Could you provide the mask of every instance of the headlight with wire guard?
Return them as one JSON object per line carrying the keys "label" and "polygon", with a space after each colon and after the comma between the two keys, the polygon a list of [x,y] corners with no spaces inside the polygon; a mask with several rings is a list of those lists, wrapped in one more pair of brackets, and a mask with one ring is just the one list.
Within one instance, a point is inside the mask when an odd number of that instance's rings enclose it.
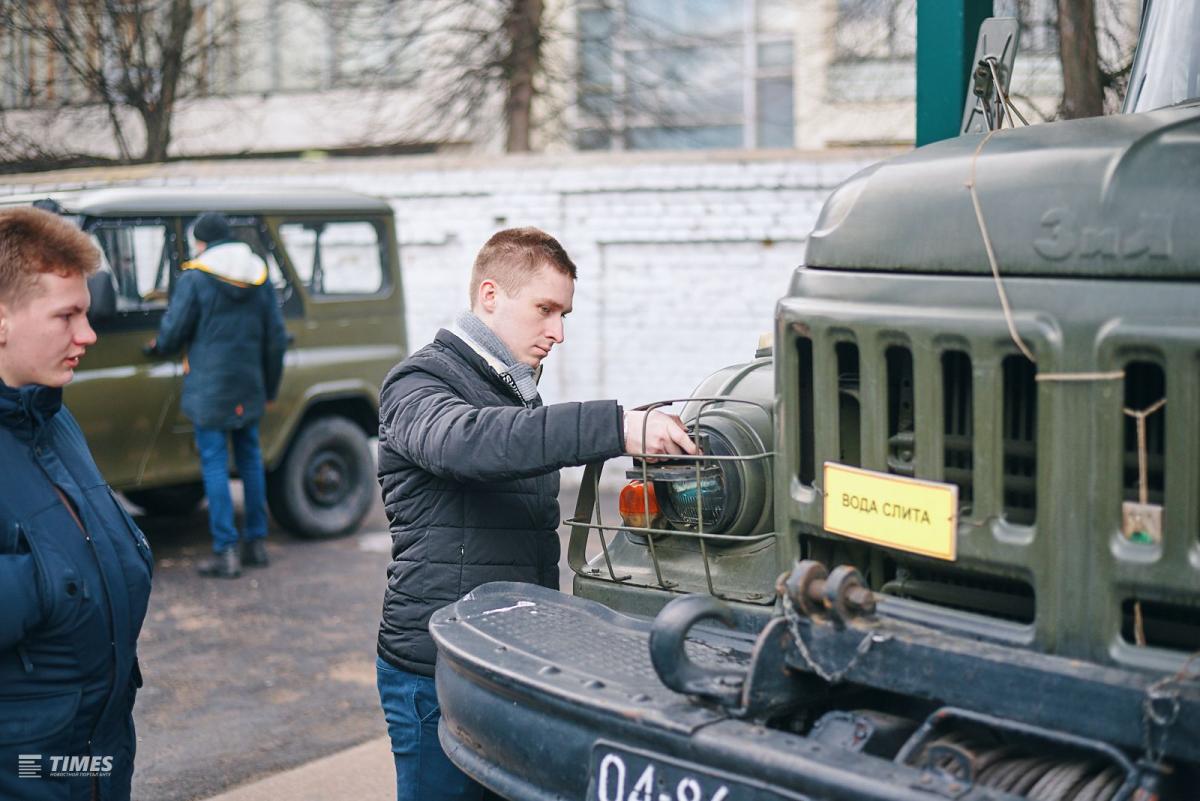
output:
{"label": "headlight with wire guard", "polygon": [[771,485],[771,461],[764,443],[762,428],[769,432],[770,417],[759,405],[726,400],[708,404],[689,404],[692,414],[688,427],[704,455],[715,459],[669,459],[643,464],[638,460],[626,476],[635,480],[645,480],[650,486],[664,525],[672,531],[720,535],[747,536],[768,530],[772,521]]}

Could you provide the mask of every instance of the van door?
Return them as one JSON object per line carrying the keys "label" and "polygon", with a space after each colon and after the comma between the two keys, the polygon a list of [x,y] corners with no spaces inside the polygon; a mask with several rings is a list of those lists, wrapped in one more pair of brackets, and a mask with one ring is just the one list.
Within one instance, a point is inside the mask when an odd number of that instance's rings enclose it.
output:
{"label": "van door", "polygon": [[178,263],[176,222],[165,218],[91,219],[83,225],[101,251],[101,272],[108,274],[116,292],[117,310],[113,318],[95,323],[98,340],[88,351],[65,393],[65,400],[83,430],[101,473],[110,484],[120,489],[138,486],[147,478],[148,461],[157,432],[166,424],[166,414],[178,389],[181,368],[179,360],[145,356],[141,349],[155,334],[166,308],[169,280]]}
{"label": "van door", "polygon": [[[286,260],[305,299],[305,318],[296,331],[296,339],[290,357],[308,387],[323,381],[340,384],[349,393],[360,393],[365,386],[375,396],[389,369],[406,356],[403,308],[391,217],[369,214],[322,217],[297,215],[279,218],[274,229]],[[286,371],[280,399],[296,388]]]}

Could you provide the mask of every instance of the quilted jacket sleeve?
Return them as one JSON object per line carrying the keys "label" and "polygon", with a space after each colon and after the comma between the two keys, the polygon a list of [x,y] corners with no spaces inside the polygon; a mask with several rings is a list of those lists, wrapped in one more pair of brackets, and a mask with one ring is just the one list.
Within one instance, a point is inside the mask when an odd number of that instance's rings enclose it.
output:
{"label": "quilted jacket sleeve", "polygon": [[41,622],[43,613],[40,604],[36,566],[32,554],[16,552],[16,531],[12,526],[4,525],[5,531],[0,531],[0,607],[4,610],[0,617],[0,651],[11,648],[23,640],[29,632]]}
{"label": "quilted jacket sleeve", "polygon": [[184,270],[179,279],[176,288],[169,300],[168,307],[161,321],[159,331],[155,341],[155,352],[164,355],[171,355],[183,349],[191,340],[194,335],[199,313],[199,305],[197,277]]}
{"label": "quilted jacket sleeve", "polygon": [[613,400],[554,404],[533,409],[511,406],[477,408],[464,401],[439,379],[424,373],[413,373],[388,386],[381,400],[381,435],[396,453],[437,476],[461,482],[488,482],[509,480],[546,473],[565,466],[582,464],[623,454],[622,410]]}

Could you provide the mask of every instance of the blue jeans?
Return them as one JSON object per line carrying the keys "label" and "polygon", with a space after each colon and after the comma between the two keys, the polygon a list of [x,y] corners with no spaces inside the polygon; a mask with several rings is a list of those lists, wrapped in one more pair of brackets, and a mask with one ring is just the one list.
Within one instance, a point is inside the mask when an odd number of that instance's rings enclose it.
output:
{"label": "blue jeans", "polygon": [[483,801],[500,798],[471,779],[454,765],[442,750],[437,733],[440,711],[436,695],[434,679],[398,669],[377,656],[377,684],[391,742],[397,777],[397,801]]}
{"label": "blue jeans", "polygon": [[235,461],[244,489],[245,540],[264,538],[267,534],[267,514],[265,484],[265,474],[259,442],[257,423],[228,431],[216,429],[195,428],[195,439],[199,453],[209,510],[209,522],[214,551],[218,552],[237,545],[238,533],[234,523],[233,503],[229,487],[228,452],[228,439],[232,436]]}

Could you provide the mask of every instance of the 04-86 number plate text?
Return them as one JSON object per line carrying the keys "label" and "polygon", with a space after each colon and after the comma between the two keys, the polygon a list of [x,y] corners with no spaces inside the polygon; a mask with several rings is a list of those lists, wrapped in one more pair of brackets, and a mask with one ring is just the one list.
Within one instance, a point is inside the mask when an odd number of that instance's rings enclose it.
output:
{"label": "04-86 number plate text", "polygon": [[719,776],[691,764],[601,743],[592,752],[588,801],[772,801],[785,798],[761,787],[753,787],[740,781]]}

